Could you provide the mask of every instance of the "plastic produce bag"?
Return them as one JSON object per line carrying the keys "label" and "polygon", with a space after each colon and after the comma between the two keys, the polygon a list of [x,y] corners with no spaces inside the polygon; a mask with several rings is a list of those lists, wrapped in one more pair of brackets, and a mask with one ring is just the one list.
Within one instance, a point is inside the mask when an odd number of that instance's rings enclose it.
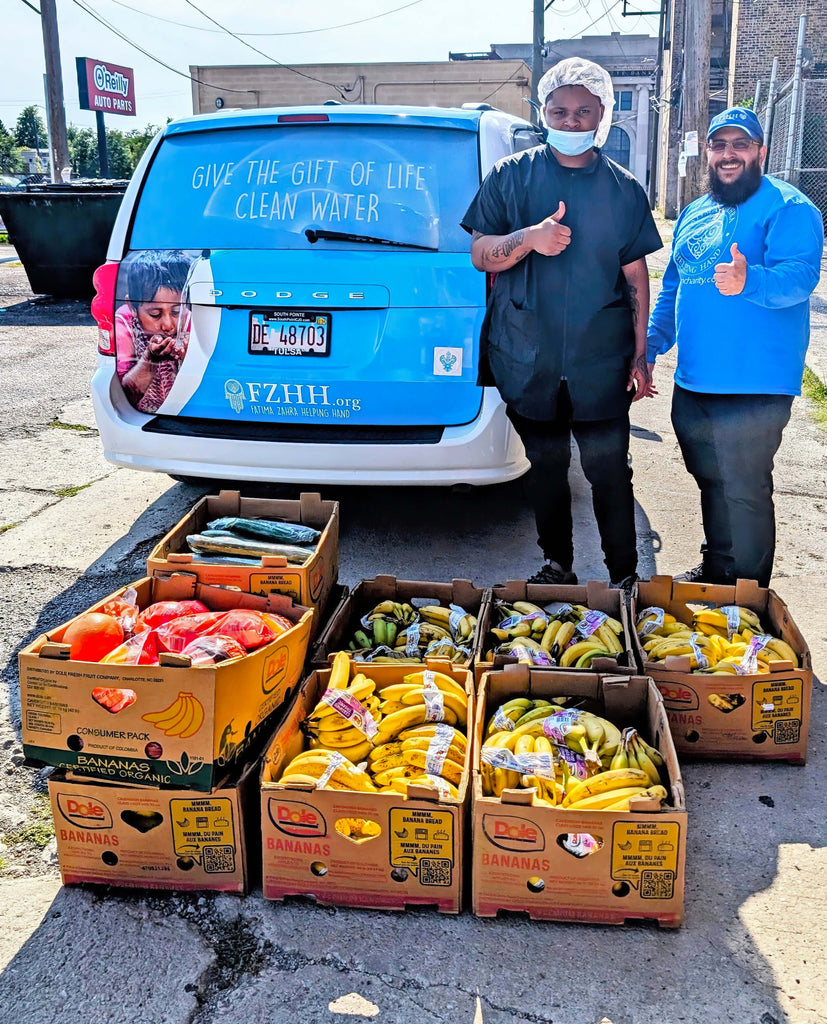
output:
{"label": "plastic produce bag", "polygon": [[321,535],[319,531],[303,525],[271,520],[258,520],[234,517],[223,517],[208,523],[208,529],[231,531],[242,536],[275,542],[304,545],[315,545]]}
{"label": "plastic produce bag", "polygon": [[183,600],[181,601],[158,601],[146,607],[140,615],[140,621],[150,628],[155,628],[171,620],[185,616],[208,612],[210,610],[199,600]]}
{"label": "plastic produce bag", "polygon": [[156,632],[147,628],[134,635],[101,659],[101,664],[136,665],[158,665],[158,645]]}
{"label": "plastic produce bag", "polygon": [[233,638],[219,634],[199,637],[192,641],[181,651],[182,655],[189,657],[193,666],[208,666],[217,664],[231,659],[245,656],[247,652],[245,648]]}
{"label": "plastic produce bag", "polygon": [[226,616],[227,612],[214,612],[206,611],[200,614],[184,615],[165,622],[158,626],[156,632],[161,649],[174,653],[181,653],[186,646],[196,638],[221,631],[215,628]]}

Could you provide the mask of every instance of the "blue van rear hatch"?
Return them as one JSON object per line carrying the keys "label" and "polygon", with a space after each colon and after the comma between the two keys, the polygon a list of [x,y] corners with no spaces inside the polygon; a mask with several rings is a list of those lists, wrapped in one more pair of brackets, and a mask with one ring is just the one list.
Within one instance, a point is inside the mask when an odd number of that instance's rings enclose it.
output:
{"label": "blue van rear hatch", "polygon": [[479,157],[475,120],[448,119],[448,127],[387,117],[384,123],[278,123],[270,122],[212,130],[181,130],[165,136],[144,182],[130,233],[130,256],[152,250],[184,249],[194,256],[189,283],[193,339],[180,371],[172,404],[157,411],[187,417],[275,423],[347,423],[351,426],[455,425],[472,421],[480,410],[482,391],[476,384],[479,329],[485,305],[484,277],[470,264],[469,237],[458,224],[479,184]]}

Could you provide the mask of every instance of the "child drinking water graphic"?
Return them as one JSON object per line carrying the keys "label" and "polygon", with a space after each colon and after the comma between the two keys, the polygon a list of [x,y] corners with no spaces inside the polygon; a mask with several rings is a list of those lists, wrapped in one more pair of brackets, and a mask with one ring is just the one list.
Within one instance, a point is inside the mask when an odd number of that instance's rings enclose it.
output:
{"label": "child drinking water graphic", "polygon": [[190,330],[190,312],[185,293],[192,257],[180,250],[142,252],[125,265],[126,288],[125,301],[116,309],[115,326],[118,376],[129,401],[139,411],[146,413],[157,412],[169,394],[187,350]]}

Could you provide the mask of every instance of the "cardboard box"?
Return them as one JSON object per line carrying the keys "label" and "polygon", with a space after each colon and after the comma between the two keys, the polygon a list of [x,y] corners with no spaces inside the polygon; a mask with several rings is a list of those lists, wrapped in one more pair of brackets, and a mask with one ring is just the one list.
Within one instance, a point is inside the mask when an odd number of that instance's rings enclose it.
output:
{"label": "cardboard box", "polygon": [[[278,612],[297,624],[274,641],[240,658],[213,666],[191,667],[189,660],[178,655],[161,655],[162,665],[113,665],[68,660],[69,647],[61,641],[69,622],[38,638],[19,653],[23,745],[27,757],[91,777],[151,786],[176,785],[208,792],[225,772],[225,766],[241,755],[263,723],[293,693],[300,679],[315,610],[296,605],[278,593],[266,598],[199,584],[191,574],[179,574],[166,578],[145,578],[133,584],[140,609],[155,601],[198,598],[212,610],[245,607]],[[142,716],[171,708],[183,693],[195,699],[203,712],[203,724],[188,739],[164,730]],[[134,703],[113,714],[94,700],[91,691],[103,687],[131,690],[136,696]],[[99,610],[109,597],[93,605],[91,611]],[[121,596],[126,587],[109,596]]]}
{"label": "cardboard box", "polygon": [[[602,611],[621,622],[624,635],[619,638],[625,649],[618,659],[596,658],[588,669],[566,668],[567,672],[617,672],[633,674],[637,670],[631,636],[633,632],[630,627],[623,590],[611,589],[606,581],[591,581],[583,585],[556,586],[531,584],[524,581],[510,581],[503,585],[492,588],[485,603],[479,626],[478,653],[475,659],[475,675],[478,684],[484,673],[516,664],[516,659],[505,655],[495,655],[492,661],[485,656],[491,648],[493,638],[489,636],[489,630],[497,625],[495,601],[503,601],[510,604],[516,601],[527,601],[542,607],[554,601],[581,604],[591,609]],[[562,671],[558,667],[552,671]]]}
{"label": "cardboard box", "polygon": [[257,880],[255,866],[248,863],[248,849],[258,858],[258,835],[247,836],[247,828],[257,827],[257,765],[249,765],[234,781],[227,779],[209,794],[185,789],[148,788],[79,779],[57,768],[48,779],[61,876],[64,884],[94,883],[150,889],[199,890],[246,893]]}
{"label": "cardboard box", "polygon": [[[771,589],[760,588],[755,581],[740,580],[733,586],[687,583],[665,576],[639,583],[631,601],[633,620],[647,607],[661,607],[681,621],[692,625],[692,604],[713,607],[736,604],[757,612],[765,628],[788,643],[799,656],[799,668],[786,661],[771,662],[769,674],[731,675],[706,675],[691,671],[688,657],[671,657],[662,662],[648,662],[635,632],[638,661],[644,671],[654,679],[662,694],[677,752],[700,759],[783,760],[800,765],[806,762],[813,674],[810,652],[784,601]],[[734,695],[739,706],[730,712],[721,711],[708,701],[712,694]]]}
{"label": "cardboard box", "polygon": [[[470,784],[469,764],[458,787],[459,799],[439,798],[430,787],[410,787],[407,794],[365,793],[282,785],[272,781],[304,746],[304,738],[299,728],[323,694],[330,672],[326,670],[315,671],[302,687],[284,722],[280,725],[266,753],[261,778],[262,884],[264,897],[277,901],[293,895],[312,896],[319,904],[401,910],[413,905],[432,905],[444,913],[458,913],[462,907],[465,845]],[[389,684],[401,682],[412,666],[364,666],[352,663],[351,673],[362,671],[377,682],[376,693]],[[370,819],[382,829],[376,837],[355,841],[336,831],[337,820],[354,817]],[[469,731],[474,716],[473,676],[468,669],[449,667],[447,673],[464,686],[469,696]],[[435,662],[428,665],[445,672],[444,664]],[[471,755],[471,738],[469,734],[468,761]]]}
{"label": "cardboard box", "polygon": [[[216,496],[204,496],[153,549],[147,560],[147,574],[152,575],[177,571],[193,572],[201,583],[236,587],[243,591],[264,596],[273,593],[284,594],[300,605],[323,609],[338,575],[339,505],[334,501],[322,501],[318,493],[301,493],[299,501],[241,497],[239,491],[222,491]],[[261,559],[259,566],[218,564],[195,562],[185,543],[187,535],[200,532],[211,521],[225,516],[282,520],[309,526],[322,532],[314,553],[303,565],[288,564],[284,556],[268,556]]]}
{"label": "cardboard box", "polygon": [[[501,671],[485,673],[479,686],[475,729],[472,819],[472,905],[477,916],[494,916],[501,910],[526,912],[532,919],[618,924],[637,919],[655,919],[662,927],[677,927],[682,923],[687,819],[684,790],[662,700],[652,681],[644,677],[530,669],[514,664]],[[606,717],[620,728],[634,725],[667,761],[671,806],[651,811],[574,811],[533,804],[532,790],[505,790],[500,798],[483,796],[479,760],[485,724],[498,706],[515,695],[548,698],[565,695],[581,696],[584,708]],[[603,845],[581,858],[559,845],[570,835],[591,835]]]}
{"label": "cardboard box", "polygon": [[[379,575],[374,578],[361,580],[342,601],[331,616],[328,625],[320,633],[311,650],[309,664],[319,668],[327,666],[338,650],[347,649],[355,631],[361,627],[361,619],[383,600],[413,603],[415,607],[436,603],[445,607],[455,604],[479,619],[486,592],[466,580],[454,580],[450,583],[400,580],[391,575]],[[461,664],[469,664],[478,653],[480,633],[478,628],[470,644],[471,658]],[[444,668],[448,661],[440,659]]]}

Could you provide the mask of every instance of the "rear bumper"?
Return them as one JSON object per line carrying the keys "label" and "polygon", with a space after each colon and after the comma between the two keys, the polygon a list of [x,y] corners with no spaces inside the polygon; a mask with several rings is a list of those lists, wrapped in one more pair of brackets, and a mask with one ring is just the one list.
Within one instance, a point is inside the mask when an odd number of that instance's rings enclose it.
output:
{"label": "rear bumper", "polygon": [[308,443],[190,436],[148,432],[142,428],[154,418],[136,411],[128,404],[114,372],[114,360],[100,356],[92,382],[92,400],[105,457],[116,465],[173,475],[245,481],[306,484],[448,486],[456,484],[484,485],[505,482],[521,476],[529,467],[522,445],[505,414],[505,409],[495,389],[485,388],[480,414],[469,424],[445,428],[438,443]]}

